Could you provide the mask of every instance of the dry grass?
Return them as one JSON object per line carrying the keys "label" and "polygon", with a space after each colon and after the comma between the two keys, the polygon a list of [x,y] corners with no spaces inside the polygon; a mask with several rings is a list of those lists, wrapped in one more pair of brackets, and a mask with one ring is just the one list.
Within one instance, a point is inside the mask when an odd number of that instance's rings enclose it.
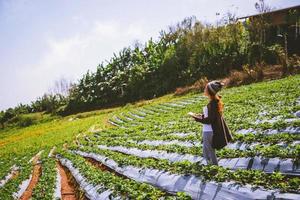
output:
{"label": "dry grass", "polygon": [[174,94],[177,95],[182,95],[186,94],[190,92],[196,92],[203,91],[205,87],[205,86],[208,82],[208,80],[205,76],[204,78],[202,78],[196,81],[193,85],[189,86],[181,87],[177,88]]}
{"label": "dry grass", "polygon": [[[247,65],[243,66],[243,70],[235,70],[231,71],[229,75],[220,80],[225,84],[226,87],[230,87],[244,85],[262,81],[267,80],[281,79],[283,75],[282,72],[282,65],[268,65],[262,64],[262,66],[257,64],[256,66],[252,67]],[[205,77],[200,79],[190,86],[180,87],[175,89],[174,95],[184,95],[191,92],[202,92],[206,84],[209,80]],[[300,61],[299,57],[294,57],[290,64],[290,74],[300,74]]]}

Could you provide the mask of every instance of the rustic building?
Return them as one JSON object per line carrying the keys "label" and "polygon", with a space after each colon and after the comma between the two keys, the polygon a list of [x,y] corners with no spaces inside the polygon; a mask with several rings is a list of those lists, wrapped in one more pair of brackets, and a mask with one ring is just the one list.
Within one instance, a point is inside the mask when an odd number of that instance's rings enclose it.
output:
{"label": "rustic building", "polygon": [[[269,45],[278,43],[287,48],[288,53],[289,55],[296,54],[300,55],[300,5],[296,6],[272,11],[238,18],[240,21],[244,21],[245,24],[257,24],[262,29],[256,33],[260,39],[260,41],[264,43]],[[262,20],[264,25],[261,24]]]}

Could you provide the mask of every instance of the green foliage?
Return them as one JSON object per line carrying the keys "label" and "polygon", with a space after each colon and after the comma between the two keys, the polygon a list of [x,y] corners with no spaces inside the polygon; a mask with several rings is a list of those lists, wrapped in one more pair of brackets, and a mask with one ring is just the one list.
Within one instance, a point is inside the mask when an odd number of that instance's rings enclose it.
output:
{"label": "green foliage", "polygon": [[38,182],[33,191],[32,198],[34,200],[38,200],[42,199],[49,200],[53,200],[53,196],[56,185],[56,175],[57,175],[55,159],[46,157],[48,155],[44,153],[42,158],[40,161],[42,165],[42,172]]}
{"label": "green foliage", "polygon": [[[49,113],[53,115],[60,111],[59,108],[64,105],[66,104],[66,97],[63,96],[59,94],[52,95],[48,94],[46,94],[41,97],[40,97],[35,101],[31,102],[31,105],[26,105],[20,104],[14,108],[10,108],[5,111],[1,111],[0,116],[0,120],[1,128],[5,128],[7,126],[11,126],[9,127],[15,126],[24,127],[32,125],[37,123],[42,116],[38,116],[40,112]],[[30,114],[30,113],[36,113],[31,115]]]}
{"label": "green foliage", "polygon": [[[0,181],[6,176],[14,164],[20,167],[20,175],[6,183],[0,190],[0,199],[13,199],[12,194],[17,191],[21,182],[29,178],[32,168],[28,161],[32,156],[42,149],[45,150],[40,161],[42,165],[42,173],[33,193],[32,199],[52,199],[55,186],[56,171],[54,158],[47,158],[49,150],[54,146],[58,146],[57,152],[67,159],[71,160],[75,167],[79,169],[86,179],[95,186],[101,184],[106,189],[111,189],[113,194],[134,199],[190,199],[187,195],[180,192],[173,196],[169,196],[166,192],[147,184],[124,178],[106,170],[102,171],[89,163],[82,157],[62,149],[62,145],[66,143],[69,150],[81,150],[87,152],[91,152],[105,156],[116,161],[119,166],[134,166],[142,168],[150,168],[164,170],[176,174],[192,174],[204,180],[217,182],[232,181],[239,185],[247,185],[253,187],[262,187],[267,189],[293,193],[299,191],[299,177],[278,172],[269,173],[259,170],[253,170],[241,169],[234,171],[230,169],[218,166],[203,165],[183,160],[178,162],[172,162],[162,159],[143,158],[109,150],[98,149],[97,145],[102,144],[110,146],[119,145],[147,150],[160,150],[200,156],[202,152],[201,146],[184,147],[179,145],[162,145],[156,146],[137,144],[136,141],[151,140],[176,140],[194,142],[201,142],[201,126],[186,114],[190,111],[199,112],[202,107],[208,103],[200,94],[189,94],[181,97],[174,97],[170,95],[152,101],[148,101],[135,105],[128,105],[122,108],[97,111],[86,113],[82,113],[68,117],[51,121],[20,129],[5,129],[0,132],[0,144],[2,148],[0,154]],[[279,80],[257,83],[245,86],[227,88],[221,91],[222,98],[225,104],[225,118],[236,142],[251,144],[258,143],[246,150],[224,149],[216,151],[219,158],[234,158],[258,156],[262,158],[278,158],[283,159],[288,158],[299,163],[300,145],[292,142],[300,140],[300,134],[282,133],[269,135],[259,131],[266,129],[280,129],[292,126],[299,127],[299,121],[286,122],[282,120],[294,117],[293,113],[300,108],[295,102],[300,95],[299,86],[294,82],[299,82],[300,75],[295,75]],[[109,118],[113,120],[117,115],[122,122],[118,123],[125,128],[107,128],[104,123]],[[255,128],[259,132],[247,134],[237,134],[236,131],[244,128]],[[254,123],[257,119],[262,120],[272,119],[279,116],[283,118],[275,123]],[[193,133],[185,137],[173,133]],[[145,118],[133,117],[130,113],[134,113]],[[183,102],[191,102],[184,106]],[[25,114],[25,116],[32,116],[34,114]],[[71,141],[76,138],[76,143]],[[128,116],[135,119],[130,120]]]}
{"label": "green foliage", "polygon": [[18,121],[18,125],[21,127],[26,127],[31,125],[35,123],[35,119],[30,117],[24,116],[26,117],[21,117]]}
{"label": "green foliage", "polygon": [[[166,193],[150,185],[144,183],[140,183],[132,180],[123,178],[113,174],[108,171],[102,170],[104,171],[98,169],[94,166],[87,162],[84,158],[68,153],[62,153],[62,156],[72,161],[74,167],[78,168],[83,175],[85,177],[94,185],[103,185],[107,188],[113,191],[114,195],[124,196],[130,199],[158,199],[161,197],[166,195]],[[180,197],[183,197],[182,193]]]}
{"label": "green foliage", "polygon": [[59,94],[51,95],[53,94],[46,94],[41,97],[40,97],[35,101],[31,103],[31,106],[32,112],[41,112],[45,111],[47,113],[55,113],[57,109],[61,106],[65,104],[65,97]]}
{"label": "green foliage", "polygon": [[266,23],[267,19],[262,18],[252,23],[244,23],[238,22],[234,15],[229,14],[220,21],[219,26],[204,25],[194,17],[186,18],[175,26],[171,26],[168,31],[160,31],[160,38],[156,41],[150,40],[143,45],[138,44],[133,47],[126,47],[112,57],[106,65],[100,64],[97,68],[96,72],[87,72],[79,81],[72,90],[66,105],[60,113],[67,114],[119,104],[123,104],[142,99],[148,99],[165,94],[174,90],[175,88],[193,83],[203,77],[210,79],[215,79],[226,76],[233,70],[241,70],[246,65],[255,71],[259,72],[259,81],[262,74],[261,69],[262,63],[283,63],[282,56],[279,51],[281,47],[278,45],[267,44],[262,41],[261,34],[267,26]]}
{"label": "green foliage", "polygon": [[5,187],[1,187],[0,190],[0,199],[11,200],[16,199],[13,197],[13,193],[17,192],[19,190],[19,186],[22,182],[23,181],[29,178],[32,171],[33,167],[32,165],[28,163],[28,161],[30,158],[30,156],[18,157],[15,156],[14,163],[19,169],[18,175],[14,178],[9,180],[5,185]]}
{"label": "green foliage", "polygon": [[100,64],[94,73],[89,71],[81,78],[71,91],[70,96],[64,111],[62,114],[66,114],[129,102],[135,101],[141,99],[148,99],[165,94],[180,86],[193,83],[201,77],[216,78],[226,75],[233,69],[241,69],[242,64],[246,63],[248,43],[249,43],[247,31],[244,26],[233,18],[228,19],[224,18],[224,22],[223,26],[217,27],[202,24],[192,17],[184,20],[175,27],[171,27],[168,32],[162,31],[158,42],[151,39],[143,45],[125,48],[113,56],[106,65]]}

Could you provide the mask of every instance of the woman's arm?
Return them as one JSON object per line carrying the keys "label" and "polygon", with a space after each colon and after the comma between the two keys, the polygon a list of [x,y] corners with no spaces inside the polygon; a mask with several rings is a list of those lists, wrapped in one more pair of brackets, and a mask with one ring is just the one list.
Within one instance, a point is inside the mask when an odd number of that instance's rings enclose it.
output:
{"label": "woman's arm", "polygon": [[206,117],[194,119],[197,121],[205,124],[212,124],[212,122],[216,119],[217,115],[217,103],[214,99],[212,102],[208,104],[208,116]]}
{"label": "woman's arm", "polygon": [[192,117],[197,121],[203,118],[203,114],[199,115],[195,116],[196,115],[192,116]]}

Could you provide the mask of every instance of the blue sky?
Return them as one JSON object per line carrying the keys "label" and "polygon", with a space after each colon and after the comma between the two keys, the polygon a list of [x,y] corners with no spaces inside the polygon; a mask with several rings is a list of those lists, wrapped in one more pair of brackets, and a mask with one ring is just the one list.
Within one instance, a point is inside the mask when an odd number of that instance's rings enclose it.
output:
{"label": "blue sky", "polygon": [[[242,16],[256,13],[254,6],[256,0],[154,0],[148,1],[142,0],[23,0],[0,0],[0,110],[15,106],[19,103],[28,103],[45,93],[54,85],[54,81],[63,77],[76,82],[88,69],[94,71],[99,63],[108,59],[112,56],[113,52],[117,52],[124,47],[131,45],[137,40],[144,43],[151,37],[156,39],[160,30],[166,29],[168,25],[173,25],[186,17],[194,15],[200,20],[206,22],[215,22],[217,11],[222,15],[229,11],[235,12],[238,16]],[[276,8],[282,8],[300,4],[300,0],[265,0],[266,3]]]}

